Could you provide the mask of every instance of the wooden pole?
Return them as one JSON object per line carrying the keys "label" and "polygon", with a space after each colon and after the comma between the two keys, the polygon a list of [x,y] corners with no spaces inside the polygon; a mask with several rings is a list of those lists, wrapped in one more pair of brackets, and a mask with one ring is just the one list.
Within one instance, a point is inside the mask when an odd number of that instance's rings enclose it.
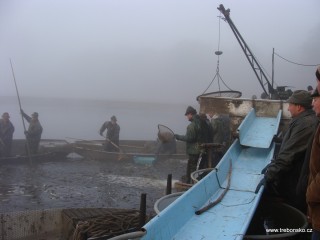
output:
{"label": "wooden pole", "polygon": [[167,195],[168,195],[172,193],[172,174],[168,174],[167,179],[166,196]]}
{"label": "wooden pole", "polygon": [[[24,132],[26,132],[26,128],[24,118],[21,112],[22,112],[22,109],[21,102],[19,94],[17,85],[14,72],[13,65],[11,60],[10,58],[10,62],[13,78],[14,82],[17,96],[19,105],[20,111],[21,116],[24,130]],[[30,154],[29,145],[28,141],[27,136],[25,136],[26,138],[26,142],[27,154],[29,158],[30,162],[31,164],[32,162],[31,156]]]}

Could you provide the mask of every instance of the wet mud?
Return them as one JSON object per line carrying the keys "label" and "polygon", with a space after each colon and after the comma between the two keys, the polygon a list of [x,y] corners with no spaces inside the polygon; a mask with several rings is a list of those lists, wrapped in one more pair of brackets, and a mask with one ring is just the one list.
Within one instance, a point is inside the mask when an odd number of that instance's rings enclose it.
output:
{"label": "wet mud", "polygon": [[136,209],[140,209],[140,197],[142,193],[147,193],[147,213],[152,215],[155,201],[165,195],[168,174],[172,174],[173,182],[180,179],[185,173],[187,160],[169,159],[149,164],[137,164],[130,161],[119,161],[115,160],[109,161],[97,161],[74,157],[55,162],[17,164],[9,163],[0,165],[0,213],[8,212],[54,208],[69,208],[92,207],[123,208]]}

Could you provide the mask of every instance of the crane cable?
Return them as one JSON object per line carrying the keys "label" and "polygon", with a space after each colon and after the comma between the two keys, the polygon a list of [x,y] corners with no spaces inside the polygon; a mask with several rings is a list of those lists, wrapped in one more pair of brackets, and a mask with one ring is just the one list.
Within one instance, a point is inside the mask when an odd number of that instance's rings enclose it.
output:
{"label": "crane cable", "polygon": [[216,73],[212,80],[208,86],[204,91],[202,94],[206,93],[206,92],[212,84],[214,81],[217,76],[218,81],[218,85],[219,93],[221,90],[220,83],[220,79],[224,85],[228,88],[228,90],[232,91],[232,89],[224,82],[219,73],[220,55],[223,53],[220,50],[220,46],[221,32],[220,28],[221,24],[221,11],[219,17],[218,15],[219,21],[219,25],[218,30],[219,28],[218,35],[218,51],[215,52],[218,57],[217,64]]}
{"label": "crane cable", "polygon": [[283,57],[276,53],[274,53],[275,55],[284,60],[290,63],[297,65],[309,67],[314,67],[320,65],[320,64],[303,64],[294,62]]}

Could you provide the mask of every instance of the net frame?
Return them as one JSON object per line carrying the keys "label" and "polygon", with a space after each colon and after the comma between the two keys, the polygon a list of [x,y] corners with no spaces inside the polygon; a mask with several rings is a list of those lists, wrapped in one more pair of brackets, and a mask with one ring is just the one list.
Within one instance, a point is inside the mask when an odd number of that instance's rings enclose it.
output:
{"label": "net frame", "polygon": [[242,96],[242,92],[238,91],[231,90],[229,91],[220,91],[205,93],[201,95],[200,94],[197,98],[198,101],[200,97],[209,97],[220,98],[218,97],[225,98],[240,98]]}
{"label": "net frame", "polygon": [[160,124],[158,124],[158,137],[160,141],[164,143],[169,142],[175,139],[174,134],[174,132],[168,127],[164,125]]}

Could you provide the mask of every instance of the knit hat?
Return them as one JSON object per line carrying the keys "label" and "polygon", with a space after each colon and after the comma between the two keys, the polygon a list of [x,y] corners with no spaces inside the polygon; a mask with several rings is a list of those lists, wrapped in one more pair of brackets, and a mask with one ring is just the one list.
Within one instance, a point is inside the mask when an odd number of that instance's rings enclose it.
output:
{"label": "knit hat", "polygon": [[38,117],[40,115],[36,112],[34,112],[34,114],[33,112],[31,116],[34,117]]}
{"label": "knit hat", "polygon": [[316,71],[315,74],[319,82],[320,80],[320,66],[318,66]]}
{"label": "knit hat", "polygon": [[2,115],[3,118],[8,117],[6,118],[10,118],[9,113],[8,112],[4,112]]}
{"label": "knit hat", "polygon": [[194,115],[198,112],[191,106],[188,106],[185,113],[185,116],[191,113],[193,115]]}
{"label": "knit hat", "polygon": [[113,121],[117,121],[117,118],[114,116],[112,116],[111,119]]}
{"label": "knit hat", "polygon": [[311,95],[308,91],[302,90],[297,90],[293,92],[293,93],[287,101],[289,103],[300,105],[306,108],[311,108],[312,106],[312,99]]}

